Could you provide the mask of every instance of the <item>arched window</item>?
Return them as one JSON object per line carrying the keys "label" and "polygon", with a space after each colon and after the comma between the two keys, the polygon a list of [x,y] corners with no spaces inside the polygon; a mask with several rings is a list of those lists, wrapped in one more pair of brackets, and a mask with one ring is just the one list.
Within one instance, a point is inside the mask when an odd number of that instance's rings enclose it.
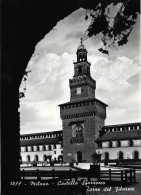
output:
{"label": "arched window", "polygon": [[30,157],[31,156],[27,155],[26,159],[29,163],[30,161]]}
{"label": "arched window", "polygon": [[121,150],[118,154],[118,157],[121,161],[124,157],[124,155],[122,151]]}
{"label": "arched window", "polygon": [[37,162],[39,159],[38,155],[35,155],[34,160],[35,161]]}
{"label": "arched window", "polygon": [[44,153],[43,157],[43,161],[46,161],[47,159],[47,157]]}
{"label": "arched window", "polygon": [[139,159],[139,153],[136,149],[133,153],[133,159],[137,159],[135,160]]}
{"label": "arched window", "polygon": [[108,161],[109,159],[109,153],[107,152],[106,151],[104,157],[105,161]]}
{"label": "arched window", "polygon": [[83,127],[82,126],[78,124],[78,125],[75,126],[75,133],[77,138],[79,138],[83,137]]}

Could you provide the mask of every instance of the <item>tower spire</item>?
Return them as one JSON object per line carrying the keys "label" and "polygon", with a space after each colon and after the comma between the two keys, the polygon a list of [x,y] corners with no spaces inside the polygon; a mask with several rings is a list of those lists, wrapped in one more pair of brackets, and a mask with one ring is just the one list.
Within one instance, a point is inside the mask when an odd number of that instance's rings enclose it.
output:
{"label": "tower spire", "polygon": [[81,36],[81,46],[83,43],[83,38]]}
{"label": "tower spire", "polygon": [[78,48],[77,49],[77,53],[76,51],[77,57],[77,62],[84,61],[86,62],[87,60],[87,52],[86,48],[83,44],[83,40],[82,35],[80,39],[80,44]]}

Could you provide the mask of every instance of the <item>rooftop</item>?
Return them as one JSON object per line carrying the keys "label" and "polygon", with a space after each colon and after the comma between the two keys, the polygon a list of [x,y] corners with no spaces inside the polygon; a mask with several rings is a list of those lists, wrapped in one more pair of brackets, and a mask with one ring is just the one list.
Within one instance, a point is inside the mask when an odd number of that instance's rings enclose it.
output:
{"label": "rooftop", "polygon": [[61,104],[57,105],[59,106],[68,105],[78,103],[89,101],[95,101],[100,103],[106,106],[108,106],[108,105],[99,100],[95,98],[87,98],[80,100],[80,99],[68,102]]}
{"label": "rooftop", "polygon": [[51,138],[37,139],[25,140],[21,140],[20,142],[20,146],[33,146],[44,145],[57,144],[62,143],[62,140],[60,138],[56,137],[55,138]]}
{"label": "rooftop", "polygon": [[105,127],[105,129],[109,128],[120,127],[131,126],[135,126],[139,125],[141,129],[141,123],[140,122],[136,122],[134,123],[126,123],[122,124],[110,125],[103,126],[102,129],[104,129]]}
{"label": "rooftop", "polygon": [[96,141],[111,141],[122,140],[137,139],[141,139],[141,130],[126,130],[124,131],[106,132],[101,136],[98,137]]}
{"label": "rooftop", "polygon": [[38,133],[25,134],[21,134],[20,137],[27,136],[34,136],[43,135],[56,134],[62,133],[62,130],[57,130],[59,131],[51,131]]}

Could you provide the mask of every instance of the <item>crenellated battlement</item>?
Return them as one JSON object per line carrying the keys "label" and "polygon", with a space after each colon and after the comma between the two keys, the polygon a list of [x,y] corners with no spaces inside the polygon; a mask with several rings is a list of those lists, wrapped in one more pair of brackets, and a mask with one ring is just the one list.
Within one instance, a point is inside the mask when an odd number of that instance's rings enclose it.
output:
{"label": "crenellated battlement", "polygon": [[83,76],[73,77],[73,79],[69,79],[69,85],[70,87],[74,87],[74,86],[82,84],[83,86],[83,84],[87,84],[91,85],[95,90],[96,86],[96,81],[92,79],[92,78],[85,75],[81,75]]}

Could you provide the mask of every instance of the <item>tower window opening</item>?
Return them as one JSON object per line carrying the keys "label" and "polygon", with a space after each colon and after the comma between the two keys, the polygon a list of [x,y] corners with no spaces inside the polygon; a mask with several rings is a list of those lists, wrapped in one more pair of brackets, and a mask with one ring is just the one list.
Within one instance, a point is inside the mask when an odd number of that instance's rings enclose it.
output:
{"label": "tower window opening", "polygon": [[[78,73],[82,73],[82,67],[79,66],[78,69]],[[81,59],[80,58],[80,60],[81,60]]]}

